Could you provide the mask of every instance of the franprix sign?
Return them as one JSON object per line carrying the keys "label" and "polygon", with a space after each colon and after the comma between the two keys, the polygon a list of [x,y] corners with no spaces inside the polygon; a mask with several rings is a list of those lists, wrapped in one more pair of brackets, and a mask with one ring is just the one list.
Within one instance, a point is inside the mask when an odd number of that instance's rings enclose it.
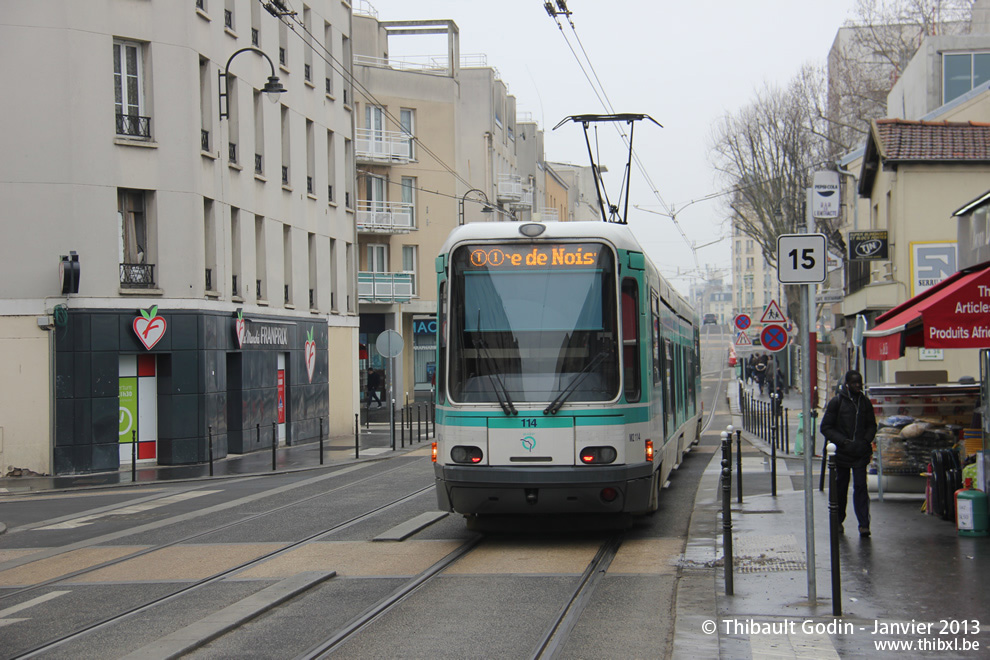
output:
{"label": "franprix sign", "polygon": [[246,319],[239,315],[234,321],[234,332],[239,348],[279,348],[290,349],[290,325]]}
{"label": "franprix sign", "polygon": [[819,171],[814,174],[812,198],[812,205],[813,217],[817,219],[833,219],[839,217],[840,205],[840,188],[838,171]]}

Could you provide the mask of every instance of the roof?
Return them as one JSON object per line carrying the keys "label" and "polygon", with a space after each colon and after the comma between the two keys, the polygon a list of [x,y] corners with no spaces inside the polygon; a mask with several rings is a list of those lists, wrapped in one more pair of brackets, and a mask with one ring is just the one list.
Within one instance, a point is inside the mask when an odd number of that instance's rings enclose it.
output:
{"label": "roof", "polygon": [[908,162],[990,162],[990,123],[980,122],[950,122],[912,121],[900,119],[880,119],[872,121],[860,178],[860,195],[868,195],[881,164],[892,164]]}

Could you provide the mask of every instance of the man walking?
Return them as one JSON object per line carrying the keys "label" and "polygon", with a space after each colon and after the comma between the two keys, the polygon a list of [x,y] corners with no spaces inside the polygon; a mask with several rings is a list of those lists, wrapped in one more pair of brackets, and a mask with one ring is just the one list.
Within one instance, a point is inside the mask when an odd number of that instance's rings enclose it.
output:
{"label": "man walking", "polygon": [[840,525],[839,532],[843,532],[842,523],[845,519],[850,472],[852,472],[854,510],[858,519],[860,536],[870,537],[869,494],[867,490],[866,472],[873,453],[873,442],[878,428],[870,399],[863,392],[863,377],[858,371],[851,370],[846,373],[843,387],[827,404],[820,428],[823,436],[836,445],[836,494]]}

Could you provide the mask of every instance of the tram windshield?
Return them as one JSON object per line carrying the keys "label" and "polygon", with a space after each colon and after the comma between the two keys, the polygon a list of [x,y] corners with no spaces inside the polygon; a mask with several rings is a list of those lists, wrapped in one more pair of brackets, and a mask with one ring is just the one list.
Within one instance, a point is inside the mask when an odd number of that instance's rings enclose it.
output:
{"label": "tram windshield", "polygon": [[508,414],[514,402],[551,402],[567,389],[567,401],[610,401],[619,395],[618,359],[608,357],[618,355],[615,272],[614,257],[606,245],[594,243],[522,244],[474,245],[458,247],[452,256],[451,283],[449,390],[454,402],[498,402]]}

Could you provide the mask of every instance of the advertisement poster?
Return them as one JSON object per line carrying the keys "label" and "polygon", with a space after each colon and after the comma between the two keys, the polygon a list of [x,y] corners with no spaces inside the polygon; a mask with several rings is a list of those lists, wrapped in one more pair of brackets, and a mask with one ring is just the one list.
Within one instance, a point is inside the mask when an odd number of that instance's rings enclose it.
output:
{"label": "advertisement poster", "polygon": [[138,379],[134,377],[121,377],[119,381],[119,441],[123,443],[131,443],[133,438],[132,432],[137,431],[138,409]]}
{"label": "advertisement poster", "polygon": [[911,265],[911,296],[914,297],[957,272],[957,247],[955,241],[943,241],[926,243],[914,242],[910,243]]}
{"label": "advertisement poster", "polygon": [[280,369],[277,373],[277,424],[285,424],[285,371]]}

